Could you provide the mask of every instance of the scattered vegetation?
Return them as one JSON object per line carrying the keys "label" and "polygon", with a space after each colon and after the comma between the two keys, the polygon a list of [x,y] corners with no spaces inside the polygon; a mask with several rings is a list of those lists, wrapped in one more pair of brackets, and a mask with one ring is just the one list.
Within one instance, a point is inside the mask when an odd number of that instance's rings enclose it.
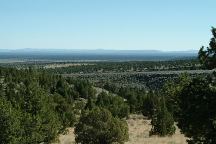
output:
{"label": "scattered vegetation", "polygon": [[[25,144],[34,143],[50,143],[54,141],[60,133],[64,133],[68,127],[75,127],[75,139],[77,143],[86,144],[100,144],[123,143],[129,140],[128,127],[126,121],[130,114],[143,114],[151,123],[152,127],[149,135],[169,136],[173,135],[176,129],[174,121],[180,129],[188,138],[188,143],[216,144],[216,74],[212,71],[208,71],[208,73],[184,74],[166,72],[166,74],[152,74],[148,73],[144,75],[138,72],[150,71],[190,69],[199,69],[200,65],[195,61],[184,61],[141,62],[105,62],[67,67],[58,67],[51,69],[30,68],[26,67],[19,69],[18,68],[0,67],[0,143],[7,143],[12,144],[21,143]],[[205,68],[212,69],[216,68],[216,29],[212,28],[213,37],[210,41],[209,47],[205,50],[203,46],[199,53],[199,59]],[[96,73],[92,76],[82,77],[64,77],[58,74],[71,73],[71,72],[80,74],[87,73]],[[95,87],[101,87],[104,91],[98,92]],[[108,75],[98,75],[107,71]],[[127,82],[133,85],[126,85]],[[142,83],[136,83],[137,80]]]}

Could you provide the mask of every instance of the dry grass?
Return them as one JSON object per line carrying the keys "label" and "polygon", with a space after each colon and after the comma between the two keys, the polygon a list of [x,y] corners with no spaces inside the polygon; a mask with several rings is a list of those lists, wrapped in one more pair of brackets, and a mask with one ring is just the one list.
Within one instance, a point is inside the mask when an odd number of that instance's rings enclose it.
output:
{"label": "dry grass", "polygon": [[[130,137],[128,142],[125,143],[128,144],[186,144],[186,139],[183,134],[182,135],[177,127],[177,129],[176,133],[172,136],[168,137],[163,137],[153,136],[149,137],[149,132],[151,129],[151,127],[150,120],[146,120],[142,115],[131,115],[129,119],[127,121],[129,128],[129,137]],[[59,138],[59,144],[74,144],[75,142],[74,128],[70,128],[69,127],[68,132],[66,135],[60,135]]]}
{"label": "dry grass", "polygon": [[68,127],[67,132],[64,136],[63,134],[59,135],[59,142],[53,143],[56,144],[75,144],[75,141],[74,128],[69,128]]}
{"label": "dry grass", "polygon": [[127,121],[129,128],[129,137],[130,137],[128,142],[125,143],[128,144],[186,144],[186,139],[184,135],[179,132],[181,131],[177,128],[176,132],[173,136],[169,136],[163,137],[153,136],[149,137],[149,132],[151,129],[151,124],[150,120],[148,120],[144,119],[144,117],[140,115],[131,115],[129,119]]}

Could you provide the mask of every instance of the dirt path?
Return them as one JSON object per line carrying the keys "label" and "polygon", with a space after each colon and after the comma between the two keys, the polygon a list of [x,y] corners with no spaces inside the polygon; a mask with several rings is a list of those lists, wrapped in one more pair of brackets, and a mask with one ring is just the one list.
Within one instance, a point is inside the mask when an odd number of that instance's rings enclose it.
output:
{"label": "dirt path", "polygon": [[[182,135],[177,127],[177,129],[176,133],[172,136],[168,137],[163,137],[153,136],[149,137],[149,132],[151,129],[150,120],[145,120],[143,116],[141,115],[131,115],[129,119],[127,121],[129,128],[129,141],[124,144],[186,144],[186,139],[183,134]],[[65,135],[60,135],[59,138],[59,143],[55,143],[58,144],[74,144],[75,142],[74,128],[69,128],[68,131],[69,132]]]}

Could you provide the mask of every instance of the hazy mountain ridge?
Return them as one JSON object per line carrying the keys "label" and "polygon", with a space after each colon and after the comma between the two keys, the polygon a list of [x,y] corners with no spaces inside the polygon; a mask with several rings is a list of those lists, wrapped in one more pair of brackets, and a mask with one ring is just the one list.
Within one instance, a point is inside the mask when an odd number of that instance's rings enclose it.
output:
{"label": "hazy mountain ridge", "polygon": [[170,51],[148,50],[105,50],[101,49],[91,50],[79,50],[73,49],[75,50],[67,49],[43,49],[25,48],[23,49],[16,49],[12,50],[2,49],[0,51],[0,59],[9,59],[13,58],[18,59],[45,59],[66,60],[163,60],[178,59],[182,59],[187,58],[196,57],[198,52],[193,50],[191,51]]}
{"label": "hazy mountain ridge", "polygon": [[24,48],[22,49],[0,49],[0,52],[15,53],[69,53],[97,53],[104,54],[120,52],[121,53],[129,53],[127,54],[136,53],[168,53],[196,53],[199,51],[195,50],[181,51],[168,51],[152,50],[112,50],[98,49],[92,50],[86,49],[87,50],[70,49],[45,49],[29,48]]}

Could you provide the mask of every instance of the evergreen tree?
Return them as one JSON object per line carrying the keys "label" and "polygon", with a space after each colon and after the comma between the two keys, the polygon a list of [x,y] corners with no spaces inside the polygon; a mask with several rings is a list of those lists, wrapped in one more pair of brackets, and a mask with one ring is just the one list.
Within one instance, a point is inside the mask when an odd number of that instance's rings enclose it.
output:
{"label": "evergreen tree", "polygon": [[198,57],[200,61],[200,63],[204,65],[206,68],[211,69],[216,68],[216,28],[212,27],[212,34],[213,36],[210,41],[209,45],[210,46],[205,49],[204,46],[202,46],[199,52],[199,56]]}
{"label": "evergreen tree", "polygon": [[88,98],[87,102],[85,106],[85,109],[92,110],[95,106],[94,101],[93,103],[93,98]]}
{"label": "evergreen tree", "polygon": [[216,87],[215,83],[213,83],[212,79],[203,78],[201,77],[197,77],[192,80],[189,84],[189,85],[184,87],[179,96],[180,101],[179,105],[180,109],[180,113],[178,121],[178,125],[181,130],[186,136],[190,138],[188,142],[193,144],[196,143],[211,144],[215,144],[216,142],[216,129],[215,125],[216,115],[216,91],[215,87]]}
{"label": "evergreen tree", "polygon": [[101,92],[103,93],[99,94],[96,102],[96,106],[108,109],[113,115],[113,116],[117,117],[122,118],[128,117],[129,113],[129,108],[127,104],[124,100],[124,99],[116,95],[108,94],[105,92]]}
{"label": "evergreen tree", "polygon": [[164,97],[162,97],[160,101],[158,106],[157,106],[153,116],[151,124],[152,124],[152,128],[150,134],[151,135],[157,134],[158,135],[162,136],[171,135],[175,133],[174,119],[173,119],[172,115],[168,112],[165,101]]}
{"label": "evergreen tree", "polygon": [[160,92],[161,94],[165,96],[167,108],[169,112],[173,115],[174,119],[177,120],[179,116],[180,112],[179,103],[179,94],[182,90],[184,87],[188,86],[191,80],[191,78],[190,76],[186,74],[181,74],[183,75],[180,75],[177,82],[171,81],[170,81],[165,84]]}
{"label": "evergreen tree", "polygon": [[86,144],[107,144],[118,143],[122,144],[126,141],[128,140],[128,129],[126,121],[121,120],[117,118],[114,118],[110,112],[108,110],[99,108],[96,108],[90,111],[86,111],[82,113],[79,123],[76,125],[75,130],[75,139],[77,143]]}
{"label": "evergreen tree", "polygon": [[[73,102],[75,97],[69,95],[73,95],[73,93],[79,93],[63,78],[55,75],[42,73],[36,70],[31,68],[22,70],[18,70],[13,68],[0,68],[0,126],[1,130],[0,135],[0,143],[6,143],[13,144],[20,143],[24,144],[35,143],[50,143],[59,133],[64,131],[66,127],[73,126],[76,118],[75,115],[75,110],[80,111],[84,107],[77,107]],[[92,87],[89,83],[85,87]]]}
{"label": "evergreen tree", "polygon": [[15,110],[10,103],[5,100],[4,98],[0,97],[0,143],[5,144],[13,144],[22,143],[21,139],[22,137],[22,131],[20,121],[20,116],[21,116],[19,111]]}
{"label": "evergreen tree", "polygon": [[142,113],[143,115],[149,117],[147,118],[152,118],[155,109],[158,104],[158,100],[157,100],[158,98],[154,92],[152,91],[150,91],[146,96],[144,100],[143,101]]}
{"label": "evergreen tree", "polygon": [[72,125],[74,124],[76,120],[74,112],[73,105],[66,100],[65,98],[58,94],[54,94],[53,96],[53,100],[55,112],[57,112],[58,115],[61,122],[62,127],[61,130],[62,131],[63,131],[68,127],[74,126]]}

